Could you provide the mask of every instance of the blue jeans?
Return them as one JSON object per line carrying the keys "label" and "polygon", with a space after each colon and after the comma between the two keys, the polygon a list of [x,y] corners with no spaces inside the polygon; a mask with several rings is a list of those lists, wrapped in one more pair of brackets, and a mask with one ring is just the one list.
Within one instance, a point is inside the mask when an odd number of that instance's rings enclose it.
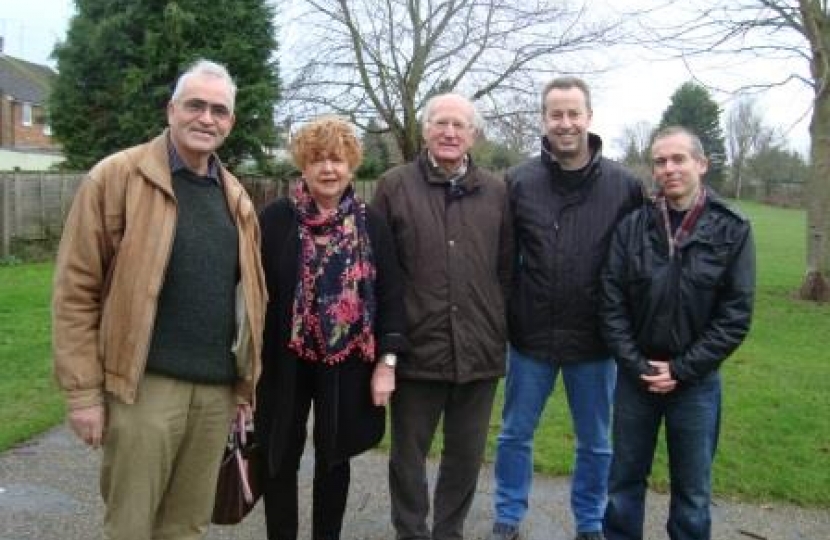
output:
{"label": "blue jeans", "polygon": [[611,460],[611,445],[609,440],[611,403],[617,370],[612,359],[607,359],[569,364],[559,364],[533,359],[510,347],[501,431],[498,437],[495,470],[496,485],[495,496],[495,522],[504,524],[518,526],[527,511],[533,471],[533,437],[546,402],[554,388],[557,376],[561,370],[576,438],[575,466],[571,488],[571,505],[578,532],[600,531],[606,502],[607,478]]}
{"label": "blue jeans", "polygon": [[614,410],[614,455],[609,484],[609,499],[605,519],[605,534],[608,540],[642,540],[647,480],[650,473],[660,424],[665,420],[671,491],[667,533],[672,540],[709,540],[711,536],[710,500],[711,496],[711,471],[718,440],[721,402],[721,384],[719,375],[716,371],[698,383],[681,386],[667,394],[655,394],[647,391],[636,381],[622,374],[617,385]]}

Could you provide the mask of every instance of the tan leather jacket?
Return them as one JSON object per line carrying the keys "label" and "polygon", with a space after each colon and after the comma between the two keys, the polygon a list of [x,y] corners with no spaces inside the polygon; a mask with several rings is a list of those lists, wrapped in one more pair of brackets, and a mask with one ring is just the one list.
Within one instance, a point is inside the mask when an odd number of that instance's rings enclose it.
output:
{"label": "tan leather jacket", "polygon": [[[57,258],[53,297],[53,340],[55,375],[71,410],[103,403],[105,390],[126,403],[135,402],[138,384],[144,372],[158,300],[171,251],[177,216],[177,204],[173,192],[165,132],[154,140],[107,157],[95,166],[81,184],[66,222]],[[236,346],[239,377],[236,390],[240,401],[252,402],[253,391],[261,368],[260,356],[266,295],[260,259],[260,234],[255,208],[236,177],[223,169],[221,174],[230,211],[238,229],[239,243],[240,285],[237,293],[239,330]]]}

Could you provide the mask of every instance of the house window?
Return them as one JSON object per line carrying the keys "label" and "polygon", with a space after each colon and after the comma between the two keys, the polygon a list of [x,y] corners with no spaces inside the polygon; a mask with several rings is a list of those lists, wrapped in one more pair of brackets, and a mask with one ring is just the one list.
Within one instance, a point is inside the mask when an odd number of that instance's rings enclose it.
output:
{"label": "house window", "polygon": [[43,127],[43,134],[47,136],[52,136],[52,130],[50,124],[46,123]]}
{"label": "house window", "polygon": [[33,117],[32,107],[31,103],[24,102],[22,108],[22,126],[31,126]]}

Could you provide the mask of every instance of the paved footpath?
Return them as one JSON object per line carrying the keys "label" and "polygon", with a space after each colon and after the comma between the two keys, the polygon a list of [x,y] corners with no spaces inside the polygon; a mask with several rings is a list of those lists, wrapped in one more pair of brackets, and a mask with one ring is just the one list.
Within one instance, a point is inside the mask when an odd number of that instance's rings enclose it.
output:
{"label": "paved footpath", "polygon": [[[0,455],[0,540],[96,540],[101,538],[100,526],[102,508],[97,489],[99,453],[86,448],[76,440],[65,427],[59,427]],[[714,540],[830,540],[830,511],[800,508],[786,505],[749,505],[716,499],[713,509]],[[353,460],[352,487],[342,536],[342,540],[392,540],[394,535],[389,522],[389,503],[386,478],[386,459],[383,453],[370,452]],[[568,505],[569,478],[552,478],[536,476],[528,517],[522,529],[522,540],[570,540],[573,534]],[[476,498],[467,523],[466,540],[486,539],[492,522],[492,466],[483,468]],[[206,540],[265,540],[261,503],[244,522],[237,526],[211,528]],[[663,525],[667,498],[664,494],[650,493],[647,540],[664,539]],[[311,457],[305,456],[301,468],[301,540],[309,539],[310,489]]]}

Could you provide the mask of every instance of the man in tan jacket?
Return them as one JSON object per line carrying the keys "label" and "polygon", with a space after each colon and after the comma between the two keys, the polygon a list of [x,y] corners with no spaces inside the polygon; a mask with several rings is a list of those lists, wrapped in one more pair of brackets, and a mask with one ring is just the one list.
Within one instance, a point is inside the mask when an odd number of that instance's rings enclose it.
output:
{"label": "man in tan jacket", "polygon": [[53,340],[56,378],[68,402],[68,423],[77,436],[92,448],[103,447],[101,490],[106,505],[104,536],[109,540],[201,539],[210,521],[218,468],[231,419],[238,406],[248,409],[258,374],[265,295],[259,252],[259,231],[254,207],[238,180],[225,170],[214,153],[232,129],[236,87],[224,66],[201,59],[180,77],[167,109],[169,128],[152,141],[111,155],[95,165],[79,189],[66,223],[57,259],[53,301]]}

